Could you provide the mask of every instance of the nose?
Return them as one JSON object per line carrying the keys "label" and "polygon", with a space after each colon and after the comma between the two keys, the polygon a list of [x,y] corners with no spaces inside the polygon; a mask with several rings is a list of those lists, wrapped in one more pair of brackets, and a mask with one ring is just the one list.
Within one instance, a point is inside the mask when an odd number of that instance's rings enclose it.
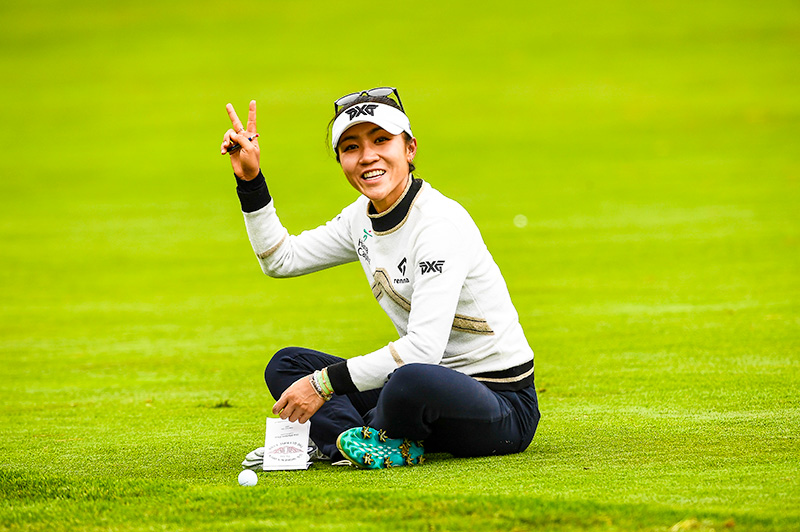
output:
{"label": "nose", "polygon": [[368,165],[377,161],[379,158],[377,151],[373,149],[373,147],[368,144],[361,150],[360,164],[364,165]]}

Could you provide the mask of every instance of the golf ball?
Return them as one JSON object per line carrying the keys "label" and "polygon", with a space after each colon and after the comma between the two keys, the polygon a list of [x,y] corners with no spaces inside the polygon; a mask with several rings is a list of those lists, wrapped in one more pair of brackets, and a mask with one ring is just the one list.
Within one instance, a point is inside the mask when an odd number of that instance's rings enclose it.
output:
{"label": "golf ball", "polygon": [[241,486],[254,486],[257,484],[258,480],[257,474],[253,471],[248,469],[244,469],[238,476],[238,481]]}

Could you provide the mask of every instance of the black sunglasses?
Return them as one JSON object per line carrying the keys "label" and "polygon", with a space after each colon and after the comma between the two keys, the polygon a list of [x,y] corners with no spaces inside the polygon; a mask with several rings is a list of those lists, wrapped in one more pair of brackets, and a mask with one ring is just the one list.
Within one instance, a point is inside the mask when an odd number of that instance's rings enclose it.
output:
{"label": "black sunglasses", "polygon": [[401,110],[405,113],[404,108],[396,88],[392,87],[377,87],[375,88],[361,91],[348,94],[339,98],[334,102],[335,108],[335,113],[338,113],[340,107],[343,107],[353,102],[359,97],[363,95],[372,96],[374,97],[379,96],[389,97],[390,95],[394,95],[394,97]]}

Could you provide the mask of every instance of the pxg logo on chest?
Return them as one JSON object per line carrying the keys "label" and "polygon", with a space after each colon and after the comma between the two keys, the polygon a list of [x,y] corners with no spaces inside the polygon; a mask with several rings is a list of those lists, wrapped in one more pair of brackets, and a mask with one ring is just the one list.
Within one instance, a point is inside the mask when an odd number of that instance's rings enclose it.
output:
{"label": "pxg logo on chest", "polygon": [[374,116],[374,110],[378,108],[378,105],[374,104],[366,104],[359,106],[357,105],[350,108],[345,111],[349,116],[351,121],[358,116],[363,115]]}

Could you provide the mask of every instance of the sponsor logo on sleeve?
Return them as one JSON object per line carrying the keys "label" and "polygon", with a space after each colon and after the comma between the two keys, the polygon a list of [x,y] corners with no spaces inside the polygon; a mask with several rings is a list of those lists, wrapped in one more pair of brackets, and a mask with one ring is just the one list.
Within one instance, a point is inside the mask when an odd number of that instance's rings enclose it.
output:
{"label": "sponsor logo on sleeve", "polygon": [[367,247],[363,241],[359,239],[357,242],[357,254],[361,257],[368,263],[370,263],[369,251]]}
{"label": "sponsor logo on sleeve", "polygon": [[423,275],[430,272],[438,273],[442,273],[445,260],[438,260],[436,261],[423,261],[419,263],[421,270],[421,274]]}

